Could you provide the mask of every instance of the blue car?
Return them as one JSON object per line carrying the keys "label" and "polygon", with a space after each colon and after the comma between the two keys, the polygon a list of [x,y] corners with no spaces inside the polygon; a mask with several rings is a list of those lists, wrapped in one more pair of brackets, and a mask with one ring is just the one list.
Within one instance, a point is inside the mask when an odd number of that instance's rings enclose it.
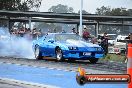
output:
{"label": "blue car", "polygon": [[98,59],[103,57],[104,56],[104,52],[101,46],[97,45],[98,44],[93,44],[89,42],[87,42],[83,39],[79,35],[71,33],[50,33],[41,38],[37,40],[33,41],[33,48],[35,56],[35,58],[39,60],[42,59],[43,56],[48,57],[52,57],[56,58],[57,61],[61,61],[66,59],[71,60],[88,60],[92,63],[96,63],[98,60]]}

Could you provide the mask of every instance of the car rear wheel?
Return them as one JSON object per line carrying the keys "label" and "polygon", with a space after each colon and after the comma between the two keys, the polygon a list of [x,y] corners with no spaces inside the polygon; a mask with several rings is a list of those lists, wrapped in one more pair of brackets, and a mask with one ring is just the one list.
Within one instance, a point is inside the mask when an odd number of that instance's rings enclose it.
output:
{"label": "car rear wheel", "polygon": [[41,54],[40,50],[38,45],[35,49],[35,53],[33,54],[35,54],[35,58],[38,60],[42,60],[42,52]]}
{"label": "car rear wheel", "polygon": [[97,58],[91,58],[93,59],[89,59],[90,63],[94,64],[98,62],[99,59]]}
{"label": "car rear wheel", "polygon": [[63,60],[63,56],[62,51],[60,48],[57,48],[56,51],[56,60],[58,61],[62,61]]}

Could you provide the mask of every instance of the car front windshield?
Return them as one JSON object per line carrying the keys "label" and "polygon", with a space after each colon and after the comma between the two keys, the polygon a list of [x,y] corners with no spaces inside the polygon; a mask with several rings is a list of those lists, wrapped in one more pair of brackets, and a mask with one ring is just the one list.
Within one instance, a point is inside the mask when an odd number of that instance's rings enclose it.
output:
{"label": "car front windshield", "polygon": [[55,37],[55,41],[60,41],[73,40],[83,40],[79,35],[73,34],[56,34]]}

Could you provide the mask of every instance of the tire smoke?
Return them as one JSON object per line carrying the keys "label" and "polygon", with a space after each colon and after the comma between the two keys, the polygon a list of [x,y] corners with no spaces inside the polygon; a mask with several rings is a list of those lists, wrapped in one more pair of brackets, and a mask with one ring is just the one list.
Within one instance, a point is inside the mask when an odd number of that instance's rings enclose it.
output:
{"label": "tire smoke", "polygon": [[14,35],[10,35],[9,31],[6,31],[9,29],[1,27],[0,28],[0,56],[6,56],[15,57],[28,58],[32,59],[34,58],[34,54],[32,48],[32,41],[27,39],[26,37],[19,37]]}

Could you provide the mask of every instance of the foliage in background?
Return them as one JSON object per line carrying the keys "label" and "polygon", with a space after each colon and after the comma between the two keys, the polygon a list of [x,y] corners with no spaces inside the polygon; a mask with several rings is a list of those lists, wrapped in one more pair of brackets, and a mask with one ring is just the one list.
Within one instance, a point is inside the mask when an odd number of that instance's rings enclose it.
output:
{"label": "foliage in background", "polygon": [[57,4],[59,5],[53,6],[51,8],[50,7],[48,11],[50,12],[61,13],[73,13],[74,11],[72,7],[68,7],[67,5]]}
{"label": "foliage in background", "polygon": [[[107,7],[103,6],[101,7],[96,9],[96,14],[101,15],[108,15],[112,16],[110,15],[114,16],[118,15],[119,17],[119,15],[128,16],[132,16],[132,9],[120,8],[112,8],[108,6]],[[127,35],[128,33],[132,32],[131,27],[132,29],[132,27],[126,26],[120,26],[104,25],[100,25],[99,32],[99,33],[103,33],[105,32],[113,34],[123,34]],[[66,6],[68,5],[63,5],[59,4],[55,6],[51,6],[53,7],[49,8],[49,12],[62,13],[74,13],[74,9],[71,7]],[[76,25],[60,24],[55,24],[54,22],[54,28],[51,28],[52,31],[56,26],[57,29],[57,26],[62,26],[58,28],[61,28],[57,30],[61,31],[63,28],[63,30],[70,31],[70,28],[71,30],[74,26],[76,29]],[[90,33],[95,34],[95,29],[94,25],[86,25],[90,32]],[[90,13],[84,10],[81,12],[84,14],[90,14]],[[36,26],[40,28],[40,26],[44,25],[43,24],[45,25],[47,23],[41,23],[39,24],[41,25]],[[48,28],[50,28],[50,25],[52,24],[50,24]],[[80,11],[77,12],[80,13]],[[118,22],[117,20],[116,22]],[[44,29],[44,26],[43,27]]]}
{"label": "foliage in background", "polygon": [[[74,27],[76,26],[74,25],[65,24],[53,23],[49,23],[51,24],[42,22],[40,23],[35,24],[35,27],[41,29],[46,29],[43,31],[49,30],[51,32],[62,32],[60,31],[65,30],[67,32]],[[52,6],[51,9],[50,7],[48,11],[50,12],[59,13],[74,13],[74,9],[71,7],[66,6],[68,5],[63,5],[59,4],[55,6]]]}
{"label": "foliage in background", "polygon": [[[103,6],[101,7],[96,9],[96,14],[101,15],[116,16],[132,16],[132,9],[128,9],[124,8],[120,7],[122,8],[110,8],[109,6],[107,7]],[[132,33],[131,27],[132,29],[132,27],[126,26],[119,26],[105,25],[101,25],[100,28],[99,33],[104,33],[105,32],[110,33],[121,34],[125,34],[126,35],[130,33],[131,31]],[[115,23],[118,22],[123,23],[119,21],[114,21]],[[125,23],[130,23],[131,25],[132,21],[131,24],[129,20],[128,22]]]}
{"label": "foliage in background", "polygon": [[[0,0],[0,10],[16,11],[39,11],[39,6],[40,8],[41,2],[43,0]],[[0,23],[1,23],[0,26],[6,25],[2,23],[4,22],[1,20]],[[13,21],[10,25],[11,28],[14,24],[14,23]],[[19,24],[21,24],[20,22]]]}
{"label": "foliage in background", "polygon": [[[82,10],[82,14],[91,14],[85,10]],[[79,15],[80,11],[79,9],[78,13]]]}
{"label": "foliage in background", "polygon": [[103,6],[101,7],[96,9],[96,14],[100,15],[104,15],[117,16],[132,16],[132,9],[128,9],[124,8],[120,7],[122,8],[112,8],[108,6],[107,7]]}
{"label": "foliage in background", "polygon": [[112,54],[108,54],[108,55],[101,59],[99,59],[103,61],[107,61],[111,62],[109,61],[119,62],[123,62],[124,63],[126,59],[126,56],[124,55],[120,55]]}
{"label": "foliage in background", "polygon": [[43,0],[0,0],[0,10],[4,10],[17,11],[15,10],[20,11],[28,11],[29,10],[38,11],[39,6],[40,8],[41,2]]}

